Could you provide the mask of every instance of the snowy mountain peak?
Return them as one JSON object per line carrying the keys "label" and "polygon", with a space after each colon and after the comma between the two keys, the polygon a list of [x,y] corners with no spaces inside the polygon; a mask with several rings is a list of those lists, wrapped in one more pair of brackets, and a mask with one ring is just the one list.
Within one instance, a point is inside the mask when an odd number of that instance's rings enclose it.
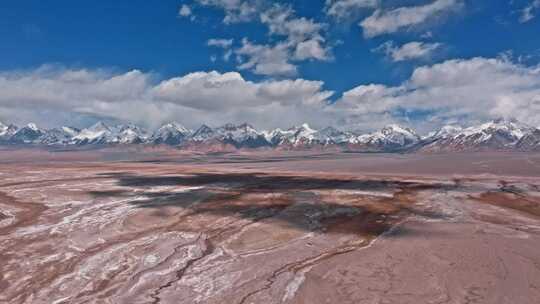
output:
{"label": "snowy mountain peak", "polygon": [[295,133],[296,137],[312,137],[310,136],[318,131],[314,129],[313,129],[306,123],[303,124],[299,126],[296,126],[288,130],[296,132]]}
{"label": "snowy mountain peak", "polygon": [[467,136],[472,136],[477,135],[481,137],[477,141],[483,141],[491,139],[495,135],[506,137],[510,141],[517,141],[527,133],[531,131],[533,128],[514,119],[508,119],[501,118],[485,123],[479,126],[470,127],[464,130],[460,135]]}
{"label": "snowy mountain peak", "polygon": [[64,126],[63,127],[51,129],[46,131],[44,135],[39,138],[39,143],[47,145],[59,145],[57,144],[65,145],[70,143],[73,138],[81,131],[79,129]]}
{"label": "snowy mountain peak", "polygon": [[3,140],[8,137],[12,135],[17,131],[17,127],[13,125],[7,125],[1,122],[0,123],[0,140]]}
{"label": "snowy mountain peak", "polygon": [[106,124],[101,121],[99,121],[90,127],[85,130],[87,130],[96,132],[105,131],[111,131],[110,128]]}
{"label": "snowy mountain peak", "polygon": [[162,126],[151,136],[150,141],[155,144],[180,145],[189,135],[191,135],[192,131],[186,128],[182,125],[176,122],[171,122]]}
{"label": "snowy mountain peak", "polygon": [[460,126],[454,125],[447,125],[445,126],[444,126],[438,130],[430,133],[425,137],[425,139],[438,138],[445,138],[454,136],[462,131],[464,129]]}
{"label": "snowy mountain peak", "polygon": [[33,143],[44,134],[44,131],[40,130],[35,124],[31,123],[26,126],[20,129],[12,128],[8,128],[8,133],[10,133],[9,130],[11,129],[11,134],[9,134],[9,140],[14,143],[23,143],[27,144],[29,143]]}
{"label": "snowy mountain peak", "polygon": [[246,123],[239,125],[229,123],[214,129],[205,129],[201,128],[197,134],[192,137],[198,142],[203,135],[208,139],[214,140],[222,143],[234,145],[236,147],[250,147],[252,148],[270,145],[266,138],[265,133],[257,131],[254,127]]}
{"label": "snowy mountain peak", "polygon": [[213,132],[213,129],[210,127],[204,124],[198,129],[195,133],[196,134],[204,134]]}
{"label": "snowy mountain peak", "polygon": [[[477,126],[473,126],[460,130],[452,130],[445,135],[444,134],[432,139],[434,141],[421,148],[422,150],[431,151],[470,151],[493,150],[505,150],[512,149],[520,145],[521,140],[528,135],[534,133],[535,129],[514,119],[500,118]],[[526,142],[534,142],[534,138],[529,137]],[[528,144],[521,143],[522,147]]]}
{"label": "snowy mountain peak", "polygon": [[273,145],[291,145],[296,147],[301,146],[309,146],[318,141],[317,135],[317,131],[313,129],[306,123],[304,124],[287,129],[289,130],[284,131],[279,128],[265,134],[266,139]]}
{"label": "snowy mountain peak", "polygon": [[445,134],[454,134],[459,132],[463,129],[461,126],[453,125],[447,125],[443,127],[439,130],[440,133]]}
{"label": "snowy mountain peak", "polygon": [[60,128],[62,129],[61,130],[66,133],[72,135],[70,136],[74,136],[77,135],[80,131],[81,130],[71,127],[64,126]]}
{"label": "snowy mountain peak", "polygon": [[171,130],[177,131],[183,133],[190,133],[190,130],[185,127],[179,123],[175,122],[170,122],[166,124],[165,124],[158,129],[158,131]]}
{"label": "snowy mountain peak", "polygon": [[415,132],[412,129],[395,124],[392,124],[385,126],[380,132],[385,135],[390,135],[394,133],[399,133],[408,135],[417,136]]}
{"label": "snowy mountain peak", "polygon": [[34,131],[39,131],[39,129],[35,123],[28,123],[26,127]]}
{"label": "snowy mountain peak", "polygon": [[104,123],[100,121],[88,128],[81,130],[80,133],[73,137],[73,141],[78,144],[103,144],[111,142],[113,137],[112,130]]}
{"label": "snowy mountain peak", "polygon": [[304,123],[298,126],[293,126],[293,127],[288,130],[290,131],[307,133],[313,133],[317,132],[317,131],[311,128],[308,123]]}
{"label": "snowy mountain peak", "polygon": [[131,144],[147,142],[147,132],[143,129],[133,124],[119,125],[111,127],[102,122],[98,122],[92,126],[81,131],[75,136],[73,138],[74,143],[81,144],[112,144],[110,143]]}
{"label": "snowy mountain peak", "polygon": [[341,131],[333,127],[329,126],[317,132],[318,141],[324,144],[353,144],[357,142],[356,138],[357,136],[351,132],[347,132]]}
{"label": "snowy mountain peak", "polygon": [[385,127],[379,131],[370,134],[362,135],[357,138],[357,142],[370,148],[370,149],[381,150],[389,150],[402,149],[415,144],[421,140],[420,136],[410,128],[404,127],[394,124]]}
{"label": "snowy mountain peak", "polygon": [[192,135],[191,139],[195,141],[203,141],[212,138],[212,137],[214,134],[215,133],[213,129],[208,126],[204,124],[200,126],[200,128],[196,130],[194,134]]}

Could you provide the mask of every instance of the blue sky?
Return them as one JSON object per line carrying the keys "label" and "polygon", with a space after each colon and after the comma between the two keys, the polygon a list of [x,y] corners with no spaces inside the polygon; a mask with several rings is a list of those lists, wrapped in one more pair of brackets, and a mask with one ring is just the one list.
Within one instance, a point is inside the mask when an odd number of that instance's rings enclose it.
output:
{"label": "blue sky", "polygon": [[[425,129],[449,123],[471,123],[508,113],[532,124],[540,124],[536,116],[538,82],[538,64],[540,60],[540,1],[530,0],[475,1],[457,0],[417,0],[403,1],[351,0],[307,1],[224,0],[162,1],[133,0],[127,1],[39,1],[19,0],[0,3],[0,54],[1,88],[14,93],[0,96],[0,119],[21,123],[33,120],[42,123],[87,124],[96,119],[131,121],[151,126],[174,119],[191,126],[205,119],[211,124],[219,124],[228,119],[238,122],[245,120],[261,127],[284,126],[307,121],[315,125],[336,124],[349,128],[372,129],[385,123],[398,122]],[[429,92],[420,92],[415,70],[427,68],[432,80],[454,68],[462,69],[473,78],[501,73],[500,77],[523,77],[523,83],[534,82],[514,97],[512,88],[493,87],[492,105],[476,95],[486,88],[483,82],[472,88],[469,102],[499,110],[482,114],[482,109],[466,108],[459,102],[434,101],[430,104],[421,98],[447,98],[433,93],[441,90],[430,87]],[[172,88],[175,93],[164,92],[175,80],[197,72],[207,73],[196,78],[201,82],[225,81],[232,91],[242,89],[246,84],[256,91],[243,102],[229,101],[225,98],[217,105],[205,99],[204,83]],[[135,71],[137,80],[127,77],[129,82],[138,83],[140,95],[127,94],[121,90],[130,91],[129,83],[116,87],[114,96],[77,95],[64,75],[85,71],[84,89],[100,91],[99,84]],[[22,83],[52,84],[49,91],[66,93],[50,96],[35,88],[20,89]],[[419,20],[393,28],[404,10]],[[242,98],[229,92],[214,92],[208,96]],[[518,99],[516,105],[503,107],[505,97]],[[532,113],[520,113],[517,108],[532,104]],[[74,104],[62,100],[65,96],[82,99]],[[134,114],[132,108],[145,108],[149,103],[153,108]],[[261,98],[261,94],[272,89],[271,97]],[[241,79],[230,76],[229,72],[238,72]],[[242,4],[248,13],[236,10]],[[188,90],[199,90],[200,96]],[[423,87],[433,85],[422,82]]]}

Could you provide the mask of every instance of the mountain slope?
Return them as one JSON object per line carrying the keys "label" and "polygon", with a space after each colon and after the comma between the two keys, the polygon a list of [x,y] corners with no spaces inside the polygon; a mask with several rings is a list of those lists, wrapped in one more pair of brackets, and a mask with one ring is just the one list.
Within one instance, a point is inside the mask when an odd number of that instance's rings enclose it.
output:
{"label": "mountain slope", "polygon": [[137,126],[132,124],[126,125],[119,125],[113,128],[113,133],[115,137],[112,141],[122,144],[139,144],[147,142],[149,136],[147,131]]}
{"label": "mountain slope", "polygon": [[495,150],[510,150],[514,149],[516,144],[526,135],[534,131],[534,128],[518,122],[515,120],[498,119],[478,126],[471,127],[452,133],[446,133],[440,131],[434,135],[426,145],[419,150],[424,151],[434,152],[441,151],[447,152],[458,151],[472,151]]}
{"label": "mountain slope", "polygon": [[305,148],[318,144],[320,139],[318,135],[318,131],[314,130],[306,123],[299,126],[292,127],[286,130],[276,129],[272,131],[267,133],[265,137],[272,145],[277,146],[295,147],[298,148],[300,147]]}
{"label": "mountain slope", "polygon": [[525,134],[515,145],[517,149],[524,151],[540,151],[540,129],[533,129]]}
{"label": "mountain slope", "polygon": [[37,127],[37,125],[33,123],[29,123],[29,124],[17,130],[10,136],[9,141],[12,143],[22,144],[26,144],[35,143],[39,138],[45,134],[45,131]]}
{"label": "mountain slope", "polygon": [[90,127],[84,129],[71,139],[73,144],[82,145],[92,144],[96,145],[111,144],[139,144],[146,143],[148,138],[147,132],[143,129],[133,124],[110,126],[102,122],[99,122]]}
{"label": "mountain slope", "polygon": [[112,142],[113,134],[111,129],[104,122],[98,122],[91,127],[83,129],[80,133],[73,137],[72,142],[79,145],[92,144],[104,144]]}
{"label": "mountain slope", "polygon": [[419,135],[414,131],[412,129],[394,124],[385,127],[379,131],[369,134],[357,136],[356,145],[370,151],[387,151],[402,150],[408,147],[410,147],[418,143],[421,139]]}
{"label": "mountain slope", "polygon": [[11,125],[7,125],[1,122],[0,123],[0,143],[8,143],[12,135],[15,134],[18,129],[15,125],[9,124]]}
{"label": "mountain slope", "polygon": [[190,144],[198,144],[229,145],[233,146],[236,148],[257,148],[271,145],[266,139],[264,133],[258,131],[250,125],[246,123],[240,125],[228,124],[213,129],[203,124],[188,140]]}
{"label": "mountain slope", "polygon": [[154,132],[150,138],[149,137],[149,142],[153,144],[164,144],[172,146],[179,145],[185,141],[193,132],[180,124],[173,122],[164,125]]}
{"label": "mountain slope", "polygon": [[80,130],[75,128],[68,127],[63,127],[59,128],[55,128],[45,131],[45,134],[38,139],[39,143],[45,145],[66,145],[70,143],[75,136],[79,134]]}

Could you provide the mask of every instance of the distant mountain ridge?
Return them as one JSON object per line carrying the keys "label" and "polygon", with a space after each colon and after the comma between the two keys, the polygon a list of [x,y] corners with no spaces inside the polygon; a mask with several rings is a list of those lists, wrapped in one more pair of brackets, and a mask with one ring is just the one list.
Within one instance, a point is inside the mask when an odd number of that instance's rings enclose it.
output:
{"label": "distant mountain ridge", "polygon": [[439,132],[434,133],[431,137],[425,138],[420,150],[432,152],[442,151],[446,152],[457,151],[485,151],[524,150],[531,151],[540,150],[540,146],[534,138],[538,133],[538,129],[519,122],[516,120],[497,119],[480,125],[463,129],[455,126],[442,128]]}
{"label": "distant mountain ridge", "polygon": [[214,128],[204,125],[196,130],[191,130],[176,122],[166,123],[152,133],[134,124],[109,125],[99,122],[82,130],[70,127],[62,127],[50,129],[43,129],[32,123],[22,127],[0,123],[0,144],[5,145],[83,146],[94,145],[165,145],[188,149],[210,150],[221,149],[256,149],[260,148],[294,150],[335,148],[347,151],[374,152],[449,152],[472,151],[540,151],[540,129],[532,127],[511,119],[497,119],[480,125],[466,128],[453,125],[445,126],[424,137],[419,136],[413,129],[394,124],[389,125],[376,132],[365,134],[339,130],[331,126],[320,130],[313,129],[307,124],[292,127],[286,130],[278,129],[259,131],[247,123],[238,125],[228,124]]}

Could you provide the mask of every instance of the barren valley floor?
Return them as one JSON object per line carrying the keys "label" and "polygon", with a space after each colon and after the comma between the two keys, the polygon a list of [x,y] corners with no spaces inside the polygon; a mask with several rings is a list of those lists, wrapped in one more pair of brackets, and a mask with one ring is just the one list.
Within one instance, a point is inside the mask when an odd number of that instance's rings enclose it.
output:
{"label": "barren valley floor", "polygon": [[54,152],[10,149],[0,153],[0,303],[381,303],[540,303],[540,155],[520,153],[430,155],[280,153],[193,154],[170,151],[134,151],[118,153],[113,151]]}

